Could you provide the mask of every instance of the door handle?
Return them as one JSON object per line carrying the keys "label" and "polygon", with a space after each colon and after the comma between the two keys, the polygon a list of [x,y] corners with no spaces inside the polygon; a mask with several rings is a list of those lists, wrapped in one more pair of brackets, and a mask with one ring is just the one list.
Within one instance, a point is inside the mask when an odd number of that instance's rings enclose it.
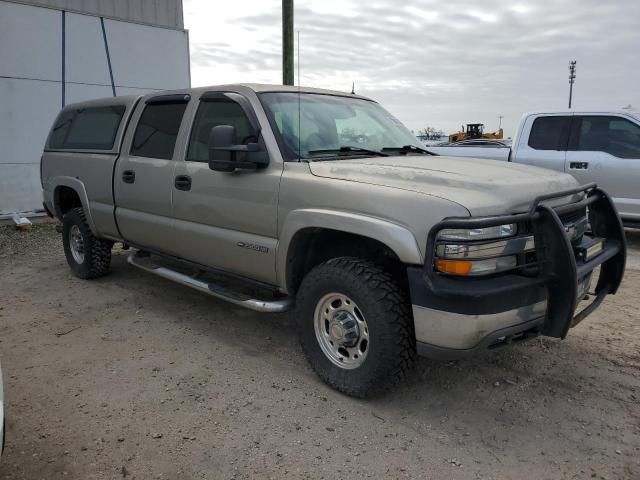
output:
{"label": "door handle", "polygon": [[570,166],[569,164],[570,169],[579,169],[584,170],[588,169],[589,163],[587,162],[570,162]]}
{"label": "door handle", "polygon": [[179,175],[175,177],[174,185],[176,189],[184,191],[188,191],[191,189],[192,181],[191,177],[187,175]]}
{"label": "door handle", "polygon": [[123,172],[122,176],[122,180],[126,183],[133,184],[135,181],[135,171],[131,170],[127,170]]}

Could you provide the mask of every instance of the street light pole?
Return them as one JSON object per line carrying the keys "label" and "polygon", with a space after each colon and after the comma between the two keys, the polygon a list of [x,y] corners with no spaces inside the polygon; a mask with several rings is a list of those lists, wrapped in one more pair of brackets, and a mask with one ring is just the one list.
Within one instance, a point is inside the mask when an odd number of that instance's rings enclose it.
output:
{"label": "street light pole", "polygon": [[294,29],[293,31],[294,21],[293,0],[282,0],[282,14],[283,54],[282,58],[283,66],[283,85],[294,85]]}
{"label": "street light pole", "polygon": [[576,61],[574,60],[569,62],[569,82],[570,86],[569,95],[569,99],[568,108],[571,109],[572,107],[572,90],[573,86],[576,76]]}

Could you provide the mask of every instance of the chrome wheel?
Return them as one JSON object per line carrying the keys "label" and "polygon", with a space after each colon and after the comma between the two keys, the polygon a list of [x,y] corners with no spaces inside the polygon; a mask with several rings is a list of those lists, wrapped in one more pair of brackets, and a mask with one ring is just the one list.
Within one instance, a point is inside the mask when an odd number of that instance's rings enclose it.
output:
{"label": "chrome wheel", "polygon": [[367,323],[359,307],[347,295],[336,293],[331,293],[322,297],[316,307],[314,315],[314,327],[317,340],[324,354],[334,364],[344,369],[353,369],[359,367],[365,361],[369,348],[369,332]]}
{"label": "chrome wheel", "polygon": [[70,248],[73,258],[78,264],[82,264],[84,262],[85,256],[84,239],[82,233],[77,225],[72,225],[69,230],[69,244]]}

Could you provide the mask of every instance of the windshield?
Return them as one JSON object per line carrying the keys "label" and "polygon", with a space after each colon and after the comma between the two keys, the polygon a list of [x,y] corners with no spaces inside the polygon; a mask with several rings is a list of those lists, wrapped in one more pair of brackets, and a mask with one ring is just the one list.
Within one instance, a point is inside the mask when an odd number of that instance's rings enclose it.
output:
{"label": "windshield", "polygon": [[401,122],[375,102],[362,99],[322,94],[300,93],[264,93],[259,95],[286,160],[309,159],[318,159],[329,156],[370,156],[384,149],[401,149],[407,146],[424,147]]}

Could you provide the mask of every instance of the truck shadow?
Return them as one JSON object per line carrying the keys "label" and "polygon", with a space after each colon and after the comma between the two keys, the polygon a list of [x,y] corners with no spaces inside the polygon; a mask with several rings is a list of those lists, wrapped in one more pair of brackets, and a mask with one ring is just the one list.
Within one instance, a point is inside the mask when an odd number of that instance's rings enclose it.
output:
{"label": "truck shadow", "polygon": [[[615,449],[632,450],[637,443],[640,415],[637,408],[638,370],[640,363],[637,353],[624,356],[601,339],[615,329],[623,330],[632,324],[614,323],[609,317],[615,309],[635,308],[630,290],[637,284],[637,277],[588,321],[591,325],[577,327],[565,341],[539,338],[469,359],[452,362],[438,362],[420,358],[409,378],[382,395],[366,400],[351,398],[331,389],[316,376],[302,354],[292,320],[288,314],[268,315],[248,311],[127,265],[125,252],[115,252],[111,276],[92,282],[82,282],[63,270],[63,258],[59,262],[59,279],[86,292],[81,308],[104,309],[104,314],[93,313],[94,334],[82,329],[82,335],[100,335],[99,342],[111,341],[113,352],[143,349],[130,364],[138,374],[126,378],[148,402],[148,390],[161,387],[155,395],[171,396],[171,404],[181,408],[164,412],[163,421],[181,424],[188,414],[200,419],[202,435],[214,433],[217,426],[206,419],[205,406],[217,421],[239,429],[240,421],[267,428],[263,438],[282,449],[280,433],[283,427],[304,441],[311,435],[327,445],[369,439],[388,451],[409,452],[444,462],[456,455],[464,456],[465,465],[472,465],[476,455],[493,465],[510,463],[518,472],[520,457],[546,465],[548,454],[574,461],[577,455],[585,459],[600,451],[597,461],[604,465],[616,458]],[[115,353],[102,360],[108,366],[124,358]],[[93,370],[93,375],[102,375],[106,367],[100,362]],[[165,384],[171,389],[171,394],[163,393]],[[128,387],[117,395],[127,396]],[[68,343],[79,337],[64,337]],[[109,310],[115,302],[121,308]],[[77,367],[80,374],[87,367]]]}
{"label": "truck shadow", "polygon": [[[490,351],[474,358],[451,362],[437,361],[419,358],[416,367],[407,380],[388,393],[365,402],[374,405],[419,405],[431,411],[464,411],[470,408],[469,402],[482,404],[491,411],[499,399],[522,397],[531,389],[552,390],[567,395],[583,394],[590,378],[600,374],[591,367],[595,366],[592,344],[582,344],[570,336],[568,340],[560,341],[539,337],[522,344]],[[287,375],[292,367],[314,391],[322,391],[336,400],[340,398],[349,402],[361,402],[343,396],[322,384],[308,366],[299,346],[293,322],[289,314],[262,314],[243,309],[133,268],[126,264],[126,255],[114,255],[113,274],[104,282],[113,282],[127,290],[134,290],[141,307],[152,314],[169,315],[173,323],[213,342],[220,342],[249,357],[257,357],[277,368],[282,367],[283,358]],[[609,366],[608,359],[601,361]],[[604,378],[606,384],[612,380]]]}

